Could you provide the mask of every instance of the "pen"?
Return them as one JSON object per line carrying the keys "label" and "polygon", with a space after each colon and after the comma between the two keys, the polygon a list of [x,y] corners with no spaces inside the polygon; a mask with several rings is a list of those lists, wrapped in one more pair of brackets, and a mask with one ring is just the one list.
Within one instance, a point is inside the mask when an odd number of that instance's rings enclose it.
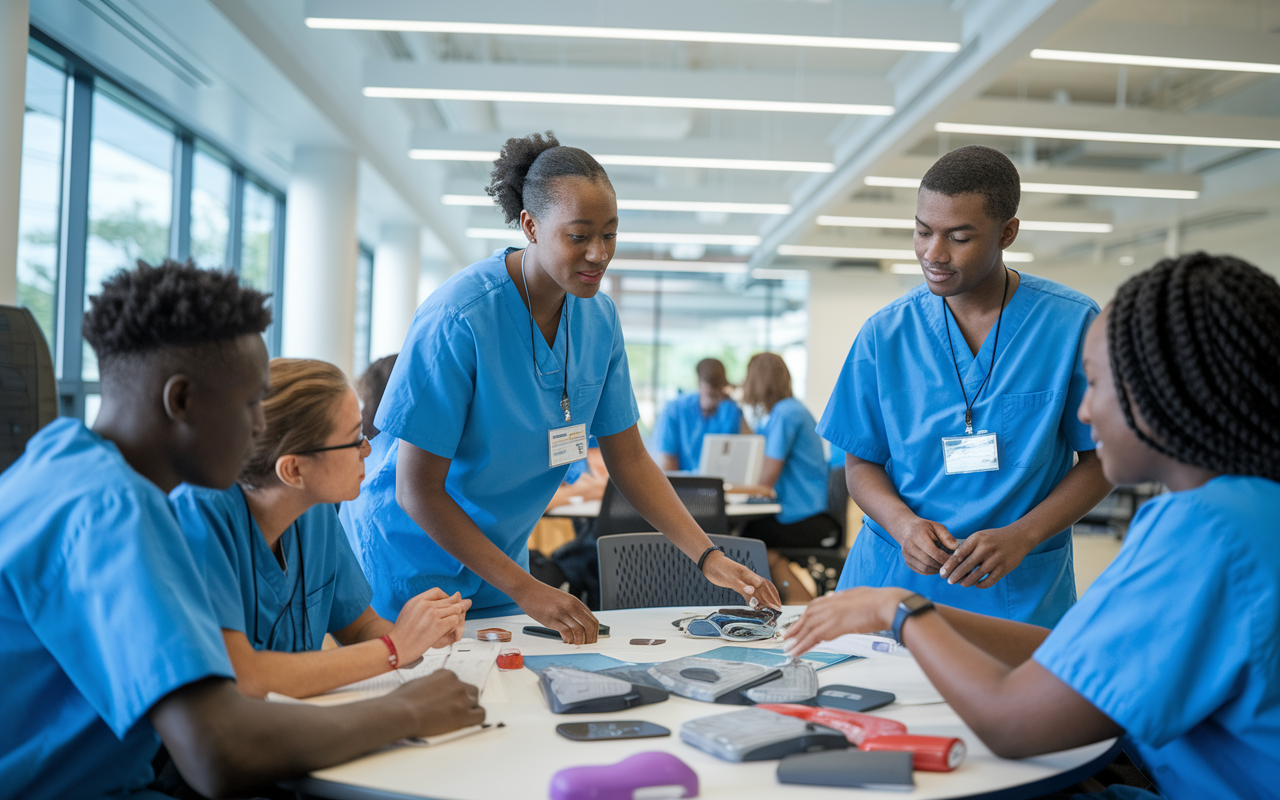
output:
{"label": "pen", "polygon": [[476,734],[505,727],[505,723],[499,722],[497,723],[484,723],[479,725],[462,728],[454,731],[430,737],[412,737],[401,740],[405,743],[420,746],[430,746],[444,743]]}

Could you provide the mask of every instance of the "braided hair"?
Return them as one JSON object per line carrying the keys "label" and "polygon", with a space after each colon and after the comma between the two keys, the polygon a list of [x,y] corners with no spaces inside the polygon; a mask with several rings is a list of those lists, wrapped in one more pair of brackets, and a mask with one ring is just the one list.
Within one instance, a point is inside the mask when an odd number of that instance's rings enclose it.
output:
{"label": "braided hair", "polygon": [[[1120,404],[1130,429],[1148,446],[1181,462],[1221,473],[1253,475],[1280,481],[1280,283],[1244,260],[1200,252],[1164,260],[1122,284],[1112,305],[1107,331],[1110,359]],[[1135,424],[1135,407],[1151,430],[1150,436]]]}
{"label": "braided hair", "polygon": [[545,135],[534,133],[527,136],[510,138],[505,143],[491,173],[491,181],[485,191],[501,209],[508,225],[518,222],[522,210],[527,210],[536,218],[541,217],[546,208],[556,201],[556,183],[559,178],[576,177],[602,182],[612,189],[612,185],[603,167],[587,152],[578,148],[561,145],[552,132],[548,130]]}

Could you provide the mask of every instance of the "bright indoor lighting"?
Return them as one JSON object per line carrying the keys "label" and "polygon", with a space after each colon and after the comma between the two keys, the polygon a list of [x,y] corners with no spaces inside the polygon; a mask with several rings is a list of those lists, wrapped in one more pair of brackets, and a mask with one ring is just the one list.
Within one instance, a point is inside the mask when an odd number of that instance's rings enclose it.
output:
{"label": "bright indoor lighting", "polygon": [[[820,226],[873,228],[914,229],[915,219],[854,217],[819,215],[815,221]],[[1020,220],[1020,230],[1031,231],[1071,232],[1088,233],[1110,233],[1114,229],[1111,224],[1103,223],[1063,222]]]}
{"label": "bright indoor lighting", "polygon": [[748,271],[746,264],[741,262],[718,262],[696,261],[685,262],[681,261],[636,259],[614,259],[608,265],[608,270],[693,273],[744,274]]}
{"label": "bright indoor lighting", "polygon": [[921,265],[917,262],[897,262],[890,265],[890,272],[894,274],[905,275],[923,275]]}
{"label": "bright indoor lighting", "polygon": [[1231,147],[1271,149],[1280,149],[1280,140],[1238,138],[1234,137],[1198,136],[1175,134],[1155,134],[1112,131],[1101,131],[997,125],[940,122],[935,124],[935,131],[942,133],[952,133],[1046,138],[1087,141]]}
{"label": "bright indoor lighting", "polygon": [[960,43],[938,41],[794,35],[717,31],[702,31],[497,23],[307,17],[305,23],[311,28],[495,35],[694,42],[825,48],[954,53],[960,49]]}
{"label": "bright indoor lighting", "polygon": [[[916,257],[914,250],[898,249],[799,245],[781,245],[776,249],[779,256],[799,256],[880,260],[897,260],[912,259]],[[1021,263],[1028,263],[1034,260],[1033,254],[1028,252],[1005,251],[1002,256],[1006,262]]]}
{"label": "bright indoor lighting", "polygon": [[[606,155],[594,155],[598,163],[607,166],[638,166],[800,172],[830,173],[834,171],[834,164],[830,162],[784,161],[748,159],[730,159],[694,157],[626,155]],[[410,158],[418,160],[434,160],[492,162],[499,156],[497,151],[415,149],[409,151]]]}
{"label": "bright indoor lighting", "polygon": [[1136,66],[1142,66],[1280,74],[1280,64],[1175,57],[1044,49],[1035,49],[1030,52],[1033,59]]}
{"label": "bright indoor lighting", "polygon": [[[1023,192],[1099,196],[1109,196],[1166,199],[1198,199],[1200,192],[1193,190],[1183,190],[1137,187],[1123,187],[1032,182],[1022,182],[1021,187]],[[869,176],[864,179],[864,184],[871,186],[898,188],[919,188],[920,179],[877,176]]]}
{"label": "bright indoor lighting", "polygon": [[[699,244],[713,246],[758,246],[761,238],[755,235],[635,232],[633,231],[620,231],[617,236],[617,241],[621,243],[662,244]],[[464,233],[468,238],[525,241],[526,237],[521,230],[504,228],[467,228]]]}
{"label": "bright indoor lighting", "polygon": [[[728,213],[784,215],[791,212],[791,206],[787,204],[749,203],[700,201],[652,200],[639,200],[617,199],[617,205],[620,210]],[[494,200],[486,195],[458,195],[448,194],[441,197],[444,205],[481,207],[493,205]]]}
{"label": "bright indoor lighting", "polygon": [[810,276],[809,270],[795,270],[764,268],[756,268],[751,271],[751,277],[755,280],[808,280]]}
{"label": "bright indoor lighting", "polygon": [[392,87],[369,86],[362,89],[366,97],[379,98],[509,102],[583,105],[753,111],[822,114],[888,116],[894,113],[894,106],[874,104],[858,104],[716,98],[694,98],[662,96],[616,95],[494,90]]}

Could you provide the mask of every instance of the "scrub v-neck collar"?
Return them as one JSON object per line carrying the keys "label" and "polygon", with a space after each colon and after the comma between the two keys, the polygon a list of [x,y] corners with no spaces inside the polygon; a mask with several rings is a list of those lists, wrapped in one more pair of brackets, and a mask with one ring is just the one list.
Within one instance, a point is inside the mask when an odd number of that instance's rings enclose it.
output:
{"label": "scrub v-neck collar", "polygon": [[549,346],[536,323],[533,324],[533,336],[529,336],[530,313],[506,267],[506,256],[518,248],[510,248],[497,257],[502,283],[501,289],[507,307],[518,329],[524,334],[516,337],[522,342],[522,349],[530,360],[529,369],[533,370],[532,360],[536,358],[543,388],[552,389],[562,389],[564,381],[562,373],[563,365],[559,355],[565,352],[565,339],[567,330],[566,319],[573,296],[567,293],[560,314],[553,346]]}
{"label": "scrub v-neck collar", "polygon": [[[965,387],[972,393],[983,382],[991,368],[992,350],[995,344],[996,324],[992,325],[977,353],[972,353],[951,312],[945,308],[941,299],[925,289],[927,294],[922,299],[926,315],[935,333],[934,340],[941,354],[943,364],[950,366],[954,363],[963,379]],[[1016,335],[1030,310],[1031,302],[1025,296],[1026,276],[1019,272],[1019,282],[1003,312],[1000,324],[1000,352],[996,354],[997,368],[1001,357],[1014,343]],[[948,326],[954,349],[948,343]]]}
{"label": "scrub v-neck collar", "polygon": [[267,544],[259,526],[249,508],[247,500],[242,488],[237,485],[236,489],[239,493],[246,517],[249,521],[249,546],[254,549],[251,557],[257,573],[256,578],[260,586],[260,592],[264,588],[270,589],[281,604],[288,602],[292,594],[293,583],[300,578],[297,574],[296,531],[296,521],[287,528],[280,538],[281,553],[286,566],[282,568],[275,554]]}

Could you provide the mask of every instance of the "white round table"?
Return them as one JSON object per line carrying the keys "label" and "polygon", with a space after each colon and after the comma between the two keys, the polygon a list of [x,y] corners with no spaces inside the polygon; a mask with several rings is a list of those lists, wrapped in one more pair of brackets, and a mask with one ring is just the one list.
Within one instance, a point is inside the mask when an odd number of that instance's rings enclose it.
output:
{"label": "white round table", "polygon": [[[968,758],[954,773],[915,772],[916,787],[913,792],[885,792],[778,784],[775,774],[779,761],[728,763],[679,741],[679,728],[686,720],[733,711],[741,707],[703,703],[672,695],[668,701],[609,714],[552,715],[540,693],[537,676],[531,671],[504,672],[493,669],[480,698],[490,722],[503,721],[506,727],[429,747],[391,747],[340,766],[314,772],[311,777],[291,784],[298,790],[325,798],[434,798],[438,800],[503,800],[546,799],[553,774],[564,767],[615,763],[638,752],[662,751],[677,755],[699,775],[700,797],[739,800],[771,800],[784,792],[788,798],[847,798],[852,790],[861,798],[963,798],[991,793],[1002,798],[1031,797],[1069,785],[1109,763],[1117,749],[1114,740],[1049,755],[1015,761],[996,758],[945,703],[914,705],[891,704],[870,713],[904,722],[911,733],[961,737],[968,747]],[[611,635],[592,645],[577,647],[521,633],[523,626],[536,623],[525,615],[467,621],[467,636],[481,628],[500,627],[512,631],[514,645],[526,656],[592,651],[635,662],[664,661],[736,643],[684,637],[670,622],[690,612],[713,609],[667,608],[600,612],[599,619],[611,627]],[[933,692],[913,658],[902,654],[874,655],[819,670],[820,684],[846,684],[894,692],[907,702],[925,700]],[[646,720],[671,729],[671,737],[618,741],[574,742],[555,733],[556,724],[601,719]],[[629,645],[631,638],[663,638],[667,643],[655,646]],[[778,642],[761,642],[740,645],[772,649]],[[784,616],[802,609],[789,607]]]}

